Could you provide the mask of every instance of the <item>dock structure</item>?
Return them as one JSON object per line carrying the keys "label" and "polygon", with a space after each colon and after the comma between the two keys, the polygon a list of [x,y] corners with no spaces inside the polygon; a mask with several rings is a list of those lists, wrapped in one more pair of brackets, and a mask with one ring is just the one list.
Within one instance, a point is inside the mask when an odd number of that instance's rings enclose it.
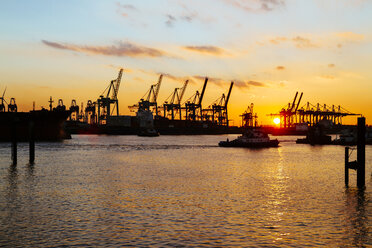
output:
{"label": "dock structure", "polygon": [[303,94],[302,92],[297,103],[296,101],[298,93],[297,91],[292,103],[293,104],[289,103],[278,112],[280,113],[269,114],[269,116],[274,117],[280,118],[280,128],[289,128],[293,127],[297,124],[306,124],[310,126],[314,126],[321,122],[327,122],[333,125],[342,125],[342,118],[348,116],[356,116],[361,114],[356,114],[349,111],[339,105],[337,107],[334,105],[320,104],[318,103],[314,105],[308,102],[300,108],[300,104],[302,99]]}
{"label": "dock structure", "polygon": [[[67,131],[73,134],[129,134],[136,134],[140,129],[147,128],[153,128],[161,130],[165,134],[207,134],[234,132],[239,132],[239,128],[229,125],[228,105],[234,83],[231,81],[228,91],[206,108],[202,106],[205,93],[209,77],[205,77],[203,86],[189,98],[182,103],[184,98],[186,89],[190,80],[185,80],[183,86],[175,88],[168,98],[166,98],[163,104],[158,104],[158,97],[163,77],[163,75],[160,75],[157,83],[151,85],[149,90],[145,94],[137,103],[128,107],[131,112],[135,112],[136,116],[130,115],[119,115],[117,93],[122,71],[119,71],[118,79],[112,81],[101,96],[95,101],[88,100],[85,108],[79,108],[75,100],[72,101],[70,109],[71,115],[65,126]],[[114,104],[114,108],[110,108],[110,104]],[[110,92],[114,92],[110,98],[109,94]],[[116,108],[116,116],[113,110]]]}
{"label": "dock structure", "polygon": [[357,171],[357,187],[360,189],[364,189],[365,185],[365,143],[366,145],[365,138],[366,130],[365,121],[365,117],[359,117],[358,119],[358,123],[357,146],[357,160],[353,161],[349,161],[350,155],[350,147],[345,147],[345,186],[348,187],[349,185],[349,169],[352,169]]}

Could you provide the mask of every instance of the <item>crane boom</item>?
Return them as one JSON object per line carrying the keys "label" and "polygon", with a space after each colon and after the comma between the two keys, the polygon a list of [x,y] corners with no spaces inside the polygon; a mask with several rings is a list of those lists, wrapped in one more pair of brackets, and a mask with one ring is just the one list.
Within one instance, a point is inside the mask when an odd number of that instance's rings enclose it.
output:
{"label": "crane boom", "polygon": [[230,96],[234,83],[235,82],[231,82],[227,97],[226,96],[225,105],[224,107],[226,108],[227,107]]}
{"label": "crane boom", "polygon": [[294,112],[296,112],[297,111],[303,95],[303,93],[302,91],[300,97],[296,106],[296,108]]}
{"label": "crane boom", "polygon": [[198,105],[201,105],[205,91],[208,80],[208,77],[206,77],[205,80],[202,91],[200,96]]}
{"label": "crane boom", "polygon": [[181,89],[180,96],[179,94],[178,104],[181,104],[182,99],[184,95],[186,88],[188,84],[189,80],[186,80],[183,87]]}
{"label": "crane boom", "polygon": [[123,71],[122,67],[119,71],[117,79],[115,81],[115,85],[113,85],[112,99],[115,100],[117,99],[117,95],[118,95],[119,88],[121,81]]}
{"label": "crane boom", "polygon": [[161,83],[163,77],[162,73],[159,77],[158,83],[155,85],[156,88],[154,92],[154,97],[153,101],[154,100],[153,102],[156,102],[157,100],[158,94],[160,89]]}
{"label": "crane boom", "polygon": [[289,110],[292,111],[294,107],[298,93],[299,92],[296,92],[293,102]]}

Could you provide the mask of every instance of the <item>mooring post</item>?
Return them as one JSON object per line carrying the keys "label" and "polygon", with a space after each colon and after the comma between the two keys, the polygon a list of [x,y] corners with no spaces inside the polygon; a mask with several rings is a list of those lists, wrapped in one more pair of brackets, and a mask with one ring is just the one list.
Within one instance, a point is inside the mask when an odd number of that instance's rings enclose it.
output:
{"label": "mooring post", "polygon": [[35,122],[31,121],[29,123],[29,163],[32,164],[34,163],[35,159],[35,136],[34,123]]}
{"label": "mooring post", "polygon": [[13,165],[16,165],[17,163],[17,129],[16,131],[17,127],[16,121],[14,121],[12,122],[11,131],[11,156]]}
{"label": "mooring post", "polygon": [[349,147],[345,147],[345,186],[348,187],[349,183],[349,165],[348,167],[349,161]]}
{"label": "mooring post", "polygon": [[365,186],[365,135],[366,131],[365,122],[365,117],[360,117],[358,118],[357,147],[357,159],[358,163],[357,176],[357,184],[358,188],[364,188]]}

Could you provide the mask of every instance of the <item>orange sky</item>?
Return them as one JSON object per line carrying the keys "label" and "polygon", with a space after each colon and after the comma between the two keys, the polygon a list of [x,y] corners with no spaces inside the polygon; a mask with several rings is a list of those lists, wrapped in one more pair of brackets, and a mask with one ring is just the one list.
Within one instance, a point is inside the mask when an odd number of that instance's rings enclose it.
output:
{"label": "orange sky", "polygon": [[[21,111],[31,110],[33,100],[37,107],[47,107],[50,95],[56,100],[62,98],[68,107],[73,99],[85,105],[88,99],[96,100],[117,73],[119,66],[125,69],[119,93],[120,114],[130,114],[127,106],[135,104],[158,78],[159,73],[166,73],[160,90],[158,103],[162,103],[176,87],[181,87],[186,78],[194,79],[187,89],[184,100],[201,88],[204,81],[196,78],[207,76],[211,79],[206,90],[203,106],[207,106],[227,91],[231,80],[235,82],[229,105],[229,114],[235,125],[240,123],[239,115],[253,102],[261,124],[272,124],[267,114],[278,112],[283,106],[292,101],[296,91],[304,92],[301,107],[308,101],[314,104],[340,105],[351,112],[364,114],[367,118],[367,123],[372,124],[371,94],[372,20],[371,13],[372,3],[367,1],[324,1],[241,0],[171,1],[164,0],[133,3],[129,1],[83,1],[62,3],[38,1],[27,3],[4,1],[0,14],[0,25],[2,32],[0,39],[0,91],[7,87],[5,98],[15,97]],[[356,117],[345,119],[346,123],[356,123]]]}

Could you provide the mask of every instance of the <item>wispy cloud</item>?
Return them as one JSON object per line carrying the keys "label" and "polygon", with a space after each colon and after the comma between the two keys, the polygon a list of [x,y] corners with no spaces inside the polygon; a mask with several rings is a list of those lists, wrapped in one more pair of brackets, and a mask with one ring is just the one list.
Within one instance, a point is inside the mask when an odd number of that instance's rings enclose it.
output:
{"label": "wispy cloud", "polygon": [[310,40],[310,39],[299,36],[295,36],[297,37],[292,38],[292,40],[295,44],[296,47],[301,48],[314,48],[319,46],[315,44]]}
{"label": "wispy cloud", "polygon": [[200,19],[198,14],[196,13],[198,12],[192,12],[188,11],[187,13],[183,13],[177,16],[173,14],[167,14],[165,15],[166,19],[165,24],[169,27],[173,27],[176,23],[177,21],[181,21],[190,23],[196,19]]}
{"label": "wispy cloud", "polygon": [[123,4],[118,2],[116,3],[117,7],[117,13],[122,16],[124,17],[128,17],[129,15],[128,13],[131,11],[138,11],[138,10],[134,5],[128,4]]}
{"label": "wispy cloud", "polygon": [[161,50],[138,45],[130,42],[118,42],[117,44],[108,46],[86,46],[63,43],[52,42],[46,40],[42,40],[42,43],[50,47],[58,49],[69,50],[83,53],[87,54],[100,55],[112,56],[129,57],[157,57],[168,56],[168,54]]}
{"label": "wispy cloud", "polygon": [[222,0],[226,3],[249,12],[264,11],[271,11],[279,8],[285,6],[285,1],[283,0]]}
{"label": "wispy cloud", "polygon": [[328,64],[329,69],[330,68],[334,68],[335,66],[335,64],[331,63],[332,64]]}
{"label": "wispy cloud", "polygon": [[278,66],[277,65],[276,70],[285,70],[286,69],[285,66]]}
{"label": "wispy cloud", "polygon": [[254,81],[250,80],[246,81],[237,80],[233,80],[236,86],[240,88],[250,88],[251,86],[258,87],[267,87],[267,84],[262,82]]}
{"label": "wispy cloud", "polygon": [[164,23],[169,27],[173,27],[173,26],[177,19],[173,15],[167,14],[166,17],[167,17],[167,21]]}
{"label": "wispy cloud", "polygon": [[222,78],[214,77],[210,77],[202,75],[184,76],[179,76],[167,73],[158,72],[150,71],[139,69],[142,73],[154,75],[158,75],[162,74],[163,76],[175,81],[180,82],[184,82],[185,80],[189,80],[189,83],[194,84],[201,84],[201,82],[204,82],[205,78],[208,77],[208,84],[212,84],[216,85],[220,87],[228,87],[228,86],[232,80],[233,81],[235,86],[242,89],[247,89],[251,87],[269,87],[269,84],[262,82],[251,80],[240,80],[242,79],[227,80]]}
{"label": "wispy cloud", "polygon": [[175,81],[181,81],[183,82],[188,79],[187,77],[183,77],[177,76],[167,73],[156,73],[158,74],[162,74],[163,76]]}
{"label": "wispy cloud", "polygon": [[286,37],[276,37],[272,39],[270,39],[270,43],[276,45],[282,43],[280,42],[284,42],[288,40]]}
{"label": "wispy cloud", "polygon": [[[235,86],[242,89],[244,88],[247,89],[253,86],[254,87],[267,87],[267,85],[266,83],[250,80],[244,80],[234,79],[233,81]],[[225,80],[221,78],[209,77],[208,78],[208,82],[219,86],[221,87],[230,84],[230,81]],[[203,76],[196,75],[192,77],[197,80],[201,80],[205,78],[204,76]]]}
{"label": "wispy cloud", "polygon": [[365,36],[363,34],[359,34],[352,32],[341,32],[334,34],[338,37],[341,38],[345,41],[356,42],[361,41],[365,39]]}
{"label": "wispy cloud", "polygon": [[187,50],[204,54],[215,55],[221,55],[225,53],[225,51],[223,49],[216,46],[184,46],[183,48]]}
{"label": "wispy cloud", "polygon": [[278,45],[285,42],[292,42],[296,47],[301,49],[304,48],[316,48],[320,46],[316,44],[313,41],[308,38],[301,36],[299,36],[299,35],[292,38],[282,37],[276,37],[269,40],[270,43],[274,45]]}

